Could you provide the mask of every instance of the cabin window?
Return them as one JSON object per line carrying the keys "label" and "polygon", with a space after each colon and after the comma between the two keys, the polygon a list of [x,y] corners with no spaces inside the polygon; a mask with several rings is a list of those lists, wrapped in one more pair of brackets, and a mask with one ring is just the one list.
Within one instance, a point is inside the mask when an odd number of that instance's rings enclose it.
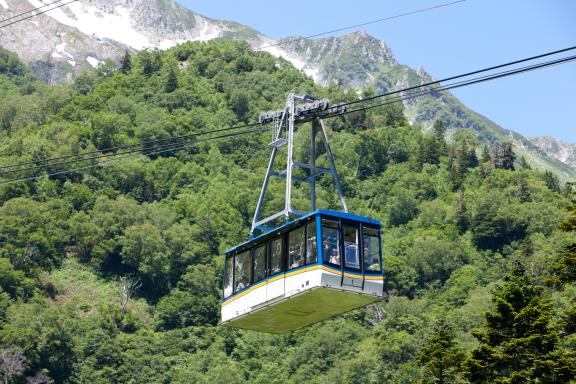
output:
{"label": "cabin window", "polygon": [[249,285],[250,277],[250,251],[246,251],[236,255],[235,262],[234,280],[235,292],[237,292]]}
{"label": "cabin window", "polygon": [[273,275],[282,271],[283,249],[283,243],[282,238],[279,238],[272,240],[271,245],[270,271],[270,275]]}
{"label": "cabin window", "polygon": [[304,258],[305,236],[305,227],[303,226],[290,232],[289,231],[288,250],[288,263],[289,269],[291,269],[304,265]]}
{"label": "cabin window", "polygon": [[378,273],[382,271],[381,267],[379,238],[377,229],[363,227],[363,232],[364,268],[365,272],[378,272]]}
{"label": "cabin window", "polygon": [[344,242],[344,258],[346,268],[360,269],[359,253],[358,244],[358,228],[354,226],[346,225],[343,226]]}
{"label": "cabin window", "polygon": [[233,292],[233,255],[231,254],[226,256],[225,267],[224,290],[224,298],[226,298],[230,296]]}
{"label": "cabin window", "polygon": [[322,220],[322,244],[323,260],[324,262],[336,265],[340,265],[340,256],[339,243],[340,245],[338,226],[338,222],[329,220]]}
{"label": "cabin window", "polygon": [[266,276],[266,245],[262,245],[255,248],[253,255],[253,282],[255,282],[264,279]]}
{"label": "cabin window", "polygon": [[316,223],[317,222],[313,221],[307,224],[307,229],[306,252],[306,265],[317,263],[317,246],[316,227]]}

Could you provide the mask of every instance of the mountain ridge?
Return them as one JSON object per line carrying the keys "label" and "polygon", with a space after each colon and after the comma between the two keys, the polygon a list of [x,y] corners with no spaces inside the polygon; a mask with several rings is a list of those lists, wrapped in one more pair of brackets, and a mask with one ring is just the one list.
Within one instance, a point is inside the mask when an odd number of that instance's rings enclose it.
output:
{"label": "mountain ridge", "polygon": [[[371,88],[376,92],[383,93],[425,83],[434,79],[423,68],[413,69],[397,62],[391,49],[386,43],[360,31],[341,36],[312,40],[299,37],[287,37],[276,41],[247,26],[230,21],[212,19],[191,11],[173,0],[89,0],[82,0],[29,20],[30,24],[18,23],[8,28],[0,28],[0,46],[15,52],[30,65],[36,74],[46,83],[70,82],[76,73],[98,67],[104,60],[113,60],[118,64],[125,51],[136,51],[146,48],[164,49],[189,40],[203,41],[219,38],[247,41],[254,49],[263,50],[289,61],[317,82],[324,85],[335,83],[349,89]],[[576,178],[576,167],[547,152],[551,147],[540,146],[519,134],[505,129],[481,115],[469,109],[451,94],[439,92],[404,102],[408,121],[429,127],[434,120],[441,119],[449,129],[472,128],[483,143],[511,140],[520,155],[525,157],[538,168],[553,169],[563,181]],[[40,0],[3,0],[0,11],[10,16],[24,11],[31,6],[38,7],[45,4]]]}
{"label": "mountain ridge", "polygon": [[538,137],[532,137],[528,138],[531,142],[545,152],[558,160],[571,166],[576,168],[576,143],[567,143],[562,140],[549,136],[542,136]]}

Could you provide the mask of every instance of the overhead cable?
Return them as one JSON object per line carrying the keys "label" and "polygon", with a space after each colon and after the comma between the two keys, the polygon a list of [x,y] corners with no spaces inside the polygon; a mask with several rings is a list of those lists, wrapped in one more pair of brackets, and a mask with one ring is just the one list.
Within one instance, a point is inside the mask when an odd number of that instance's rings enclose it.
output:
{"label": "overhead cable", "polygon": [[10,179],[8,180],[0,181],[0,185],[35,180],[40,178],[60,175],[93,168],[117,161],[159,154],[187,148],[196,143],[205,142],[212,140],[227,138],[253,133],[260,132],[268,129],[266,127],[221,135],[208,138],[199,139],[183,144],[166,146],[170,148],[159,149],[149,152],[140,153],[132,155],[126,155],[85,166],[77,168],[63,170],[30,177]]}
{"label": "overhead cable", "polygon": [[23,15],[33,12],[40,9],[54,4],[59,2],[59,1],[39,7],[19,15],[11,17],[0,22],[0,28],[4,28],[15,24],[32,18],[37,16],[65,6],[80,0],[71,0],[65,3],[60,4],[49,9],[34,13],[34,14],[19,19],[6,24],[3,22],[8,21]]}

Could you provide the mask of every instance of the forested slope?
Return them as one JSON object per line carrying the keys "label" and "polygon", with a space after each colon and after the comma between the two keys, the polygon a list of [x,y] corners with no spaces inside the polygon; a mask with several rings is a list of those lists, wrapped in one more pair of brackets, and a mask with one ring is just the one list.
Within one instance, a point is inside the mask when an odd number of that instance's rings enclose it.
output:
{"label": "forested slope", "polygon": [[[401,104],[328,121],[331,140],[350,211],[380,219],[384,223],[383,244],[388,301],[280,337],[218,326],[223,250],[246,239],[267,161],[269,134],[257,134],[201,143],[178,151],[108,163],[97,167],[24,182],[3,183],[14,175],[0,175],[0,373],[5,382],[108,383],[372,383],[471,382],[568,382],[574,375],[576,340],[576,205],[570,205],[570,187],[561,188],[553,174],[533,171],[504,143],[494,157],[491,150],[479,148],[473,133],[463,129],[447,144],[441,123],[428,135],[405,121]],[[254,121],[259,112],[279,108],[290,90],[329,98],[333,103],[357,98],[337,88],[320,88],[289,64],[264,53],[254,53],[244,44],[217,40],[206,43],[185,43],[166,52],[144,51],[124,63],[122,71],[107,63],[94,73],[80,75],[72,86],[47,86],[36,81],[14,55],[0,51],[0,166],[143,142]],[[321,190],[320,207],[337,207],[333,192]],[[24,171],[17,176],[30,177],[62,168]],[[296,200],[305,201],[304,191],[296,188]]]}

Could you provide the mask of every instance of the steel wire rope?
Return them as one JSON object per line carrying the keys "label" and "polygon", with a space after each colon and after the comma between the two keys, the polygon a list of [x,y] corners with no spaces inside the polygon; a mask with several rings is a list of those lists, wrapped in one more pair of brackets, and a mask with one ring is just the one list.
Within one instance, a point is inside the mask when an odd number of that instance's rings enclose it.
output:
{"label": "steel wire rope", "polygon": [[0,181],[0,185],[12,184],[14,183],[35,180],[40,178],[54,176],[88,169],[97,167],[106,164],[122,160],[147,156],[183,149],[196,143],[238,136],[251,133],[262,132],[269,128],[258,128],[255,129],[232,133],[206,138],[196,140],[183,144],[172,146],[168,149],[156,150],[146,153],[141,153],[134,155],[127,155],[106,160],[99,163],[72,169],[66,169],[61,171],[48,173],[40,175],[23,178],[11,179]]}
{"label": "steel wire rope", "polygon": [[470,76],[513,65],[535,60],[541,58],[547,57],[574,50],[576,50],[576,46],[572,46],[570,47],[548,52],[534,56],[505,63],[469,72],[459,75],[457,75],[426,83],[419,85],[397,90],[374,96],[345,103],[340,105],[351,105],[364,102],[383,97],[408,91],[414,89],[420,88],[437,84],[448,81]]}
{"label": "steel wire rope", "polygon": [[[576,55],[569,57],[536,64],[511,70],[453,83],[443,87],[439,87],[416,93],[412,93],[404,96],[400,95],[383,103],[356,109],[349,111],[336,113],[335,115],[343,115],[355,112],[366,110],[373,108],[411,99],[417,97],[425,96],[434,92],[443,92],[452,89],[464,86],[492,80],[546,67],[574,60]],[[114,157],[126,154],[145,151],[145,149],[139,149],[137,150],[127,151],[118,153],[108,154],[56,163],[48,163],[26,168],[1,172],[0,174],[7,174],[56,166],[83,161],[109,157]],[[173,145],[177,145],[181,143],[173,143],[157,148],[169,148]],[[416,87],[412,87],[398,92],[412,91]],[[211,132],[223,130],[213,130]],[[333,116],[324,116],[328,118]]]}
{"label": "steel wire rope", "polygon": [[[448,84],[444,86],[434,87],[425,91],[421,91],[418,95],[425,95],[437,92],[441,92],[462,86],[470,85],[481,82],[493,80],[499,78],[510,76],[534,70],[565,63],[576,59],[576,55],[573,55],[566,58],[558,59],[542,63],[535,64],[528,66],[483,76]],[[404,98],[413,94],[409,93],[408,95],[399,95],[387,100],[387,102],[404,99]],[[411,92],[416,89],[406,88],[393,93]],[[350,105],[346,103],[344,104],[339,104],[338,107]],[[363,108],[351,111],[359,111]],[[350,104],[356,104],[356,101]],[[338,114],[347,114],[345,112]],[[421,87],[428,86],[427,84]],[[367,101],[374,101],[372,99]]]}
{"label": "steel wire rope", "polygon": [[290,43],[308,39],[342,31],[369,25],[403,17],[436,9],[450,6],[459,3],[465,2],[468,0],[460,0],[447,3],[441,4],[430,7],[417,10],[383,18],[370,21],[354,25],[331,30],[329,31],[318,33],[311,35],[300,37],[286,41],[282,41],[274,44],[263,46],[258,48],[254,48],[254,51],[257,51]]}
{"label": "steel wire rope", "polygon": [[[72,0],[68,2],[67,3],[61,4],[49,9],[41,11],[29,16],[13,21],[7,24],[3,24],[3,22],[0,22],[0,29],[3,28],[7,27],[20,22],[30,19],[39,15],[44,14],[48,12],[65,6],[78,1],[80,0]],[[25,13],[27,13],[34,12],[34,10],[30,11]],[[44,8],[42,7],[38,7],[37,9]]]}
{"label": "steel wire rope", "polygon": [[[548,62],[536,64],[531,66],[508,71],[496,74],[450,84],[444,87],[431,89],[412,94],[402,97],[398,97],[394,100],[390,100],[386,102],[328,116],[326,118],[334,117],[375,108],[426,95],[435,92],[442,92],[456,88],[493,80],[504,77],[511,76],[530,71],[561,64],[576,60],[576,55]],[[195,140],[187,143],[174,143],[157,148],[150,152],[144,152],[137,155],[128,155],[133,152],[127,153],[127,155],[111,159],[102,163],[85,167],[68,170],[22,179],[15,179],[0,183],[3,184],[20,181],[24,181],[36,179],[45,176],[49,176],[72,172],[97,166],[101,164],[124,159],[129,158],[147,156],[181,149],[191,145],[197,142],[209,141],[209,140],[229,137],[266,130],[266,128],[260,128],[252,130],[238,132],[209,138]]]}
{"label": "steel wire rope", "polygon": [[[187,145],[196,141],[193,140],[189,142],[184,141],[171,143],[156,147],[148,148],[144,148],[114,153],[105,154],[98,156],[94,156],[86,158],[65,161],[61,162],[45,164],[14,170],[0,172],[0,176],[1,175],[40,169],[62,165],[80,162],[100,159],[102,158],[115,157],[127,154],[135,153],[140,152],[144,152],[148,149],[158,149],[169,148],[173,146],[177,146],[183,144]],[[217,132],[223,130],[214,130]]]}
{"label": "steel wire rope", "polygon": [[356,109],[332,114],[331,115],[323,116],[323,118],[331,118],[356,112],[358,112],[407,100],[427,95],[436,92],[444,92],[453,89],[476,84],[486,82],[535,70],[563,64],[570,62],[576,61],[576,55],[574,55],[569,57],[553,61],[524,68],[520,70],[508,71],[504,73],[472,79],[455,83],[442,87],[426,90],[416,94],[405,96],[398,96],[394,99],[386,102]]}
{"label": "steel wire rope", "polygon": [[[566,58],[559,59],[543,63],[536,64],[482,77],[451,84],[447,87],[441,88],[434,88],[426,92],[421,93],[413,97],[418,97],[438,91],[443,91],[463,86],[491,80],[545,67],[565,62],[574,60],[574,56]],[[55,158],[42,160],[43,164],[32,167],[1,172],[1,174],[13,173],[28,170],[60,165],[75,162],[91,160],[97,158],[111,157],[121,155],[126,153],[141,152],[142,150],[138,150],[97,156],[89,158],[80,158],[66,162],[54,163],[48,163],[53,160],[73,157],[78,155],[71,155]],[[113,148],[126,148],[148,144],[172,140],[183,137],[197,136],[197,135],[217,132],[245,127],[263,125],[260,123],[253,123],[240,126],[230,127],[216,130],[199,132],[178,137],[163,139],[125,146],[115,147]],[[436,82],[423,84],[417,86],[411,87],[364,99],[342,104],[340,106],[345,105],[345,106],[373,100],[393,94],[397,94],[437,84],[442,81],[447,81],[444,79]],[[570,47],[562,50],[552,52],[526,59],[519,60],[490,68],[500,68],[533,59],[548,56],[555,53],[569,51]],[[36,164],[40,161],[34,161],[30,162],[20,163],[2,167],[0,169],[4,169],[10,167],[15,167],[27,164]],[[371,106],[336,114],[339,115],[370,109],[373,107]],[[87,152],[80,155],[81,156],[86,154],[107,151],[112,149],[103,149],[97,151]],[[375,105],[374,107],[390,104],[397,101],[389,101],[385,103]],[[396,96],[401,100],[406,100],[412,97]],[[450,77],[449,79],[454,79],[463,77],[464,75]],[[478,70],[470,73],[480,73],[486,70]]]}
{"label": "steel wire rope", "polygon": [[[13,168],[32,164],[36,164],[40,166],[45,166],[37,163],[49,163],[58,160],[62,160],[72,158],[78,158],[82,156],[112,151],[120,149],[124,149],[131,148],[153,144],[167,141],[176,140],[197,136],[243,128],[247,128],[262,125],[261,123],[251,123],[247,124],[222,128],[206,131],[200,131],[178,136],[132,144],[100,149],[77,154],[73,154],[39,160],[29,161],[0,166],[0,174],[4,174],[19,171],[23,169],[1,171],[8,168]],[[113,154],[109,154],[103,157],[113,156]],[[78,159],[78,161],[82,161],[84,159]]]}
{"label": "steel wire rope", "polygon": [[54,5],[63,1],[66,1],[64,0],[57,0],[51,3],[45,4],[42,6],[34,8],[30,10],[7,18],[2,20],[0,20],[0,24],[4,23],[8,21],[19,17],[46,7],[49,6]]}

